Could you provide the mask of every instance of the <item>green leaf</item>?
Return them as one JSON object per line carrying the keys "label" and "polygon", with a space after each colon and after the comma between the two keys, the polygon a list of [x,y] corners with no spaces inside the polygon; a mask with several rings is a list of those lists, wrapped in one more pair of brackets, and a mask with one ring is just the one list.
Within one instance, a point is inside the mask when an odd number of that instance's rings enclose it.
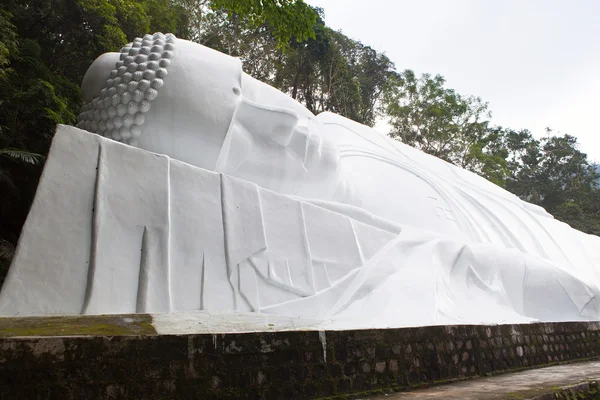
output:
{"label": "green leaf", "polygon": [[4,156],[13,160],[24,163],[33,165],[37,165],[41,163],[45,158],[41,155],[31,152],[23,150],[11,148],[6,148],[4,149],[0,149],[0,156]]}
{"label": "green leaf", "polygon": [[15,251],[15,248],[13,244],[6,240],[2,239],[0,239],[0,259],[2,259],[9,262],[11,261]]}

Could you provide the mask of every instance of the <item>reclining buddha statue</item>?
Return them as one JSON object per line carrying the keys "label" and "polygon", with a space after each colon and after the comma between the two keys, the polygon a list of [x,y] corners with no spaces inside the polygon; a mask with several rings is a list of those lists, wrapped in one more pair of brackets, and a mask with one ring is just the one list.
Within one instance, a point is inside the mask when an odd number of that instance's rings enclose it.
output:
{"label": "reclining buddha statue", "polygon": [[81,86],[85,100],[76,128],[59,126],[41,182],[0,297],[0,315],[82,314],[222,310],[268,313],[319,320],[329,327],[388,327],[450,323],[592,320],[600,318],[600,238],[577,231],[556,220],[542,208],[525,202],[483,178],[382,135],[371,128],[328,112],[315,116],[291,97],[243,73],[241,60],[188,41],[159,33],[135,39],[118,53],[102,54],[90,67]]}

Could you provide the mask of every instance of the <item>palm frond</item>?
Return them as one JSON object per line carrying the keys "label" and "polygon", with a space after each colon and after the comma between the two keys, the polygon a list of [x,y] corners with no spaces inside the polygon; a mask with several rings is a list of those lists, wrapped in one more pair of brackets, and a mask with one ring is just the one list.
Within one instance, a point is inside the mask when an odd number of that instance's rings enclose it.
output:
{"label": "palm frond", "polygon": [[5,260],[10,262],[11,261],[15,251],[15,248],[13,244],[6,240],[2,239],[0,239],[0,260]]}
{"label": "palm frond", "polygon": [[5,171],[0,168],[0,184],[3,184],[7,186],[11,189],[16,190],[17,188],[13,180],[11,175],[6,171]]}
{"label": "palm frond", "polygon": [[22,162],[27,164],[36,165],[40,164],[44,160],[44,156],[31,152],[24,150],[13,148],[5,148],[0,150],[0,156],[4,156],[11,159],[15,161]]}

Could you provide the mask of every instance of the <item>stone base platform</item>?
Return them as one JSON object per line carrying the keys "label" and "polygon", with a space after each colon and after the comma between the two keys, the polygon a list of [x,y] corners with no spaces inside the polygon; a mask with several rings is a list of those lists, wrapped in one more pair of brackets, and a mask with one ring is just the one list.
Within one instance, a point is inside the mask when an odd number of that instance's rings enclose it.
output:
{"label": "stone base platform", "polygon": [[105,316],[0,318],[0,399],[178,399],[199,398],[256,399],[304,399],[328,397],[369,396],[378,393],[419,388],[461,380],[600,357],[600,324],[595,322],[551,323],[487,326],[483,325],[439,326],[391,329],[338,331],[320,329],[317,322],[254,314],[234,314],[187,313],[179,315],[153,315],[145,314]]}

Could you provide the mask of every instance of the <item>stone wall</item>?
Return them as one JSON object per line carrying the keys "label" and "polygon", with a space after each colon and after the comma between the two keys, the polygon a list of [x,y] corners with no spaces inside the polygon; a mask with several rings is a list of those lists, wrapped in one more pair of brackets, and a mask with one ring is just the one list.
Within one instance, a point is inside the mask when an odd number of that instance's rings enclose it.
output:
{"label": "stone wall", "polygon": [[243,399],[298,399],[337,396],[383,390],[399,390],[477,376],[600,356],[600,323],[547,323],[543,324],[487,326],[447,326],[378,330],[334,331],[296,331],[228,334],[55,337],[9,337],[0,339],[0,399],[164,399],[220,398]]}

